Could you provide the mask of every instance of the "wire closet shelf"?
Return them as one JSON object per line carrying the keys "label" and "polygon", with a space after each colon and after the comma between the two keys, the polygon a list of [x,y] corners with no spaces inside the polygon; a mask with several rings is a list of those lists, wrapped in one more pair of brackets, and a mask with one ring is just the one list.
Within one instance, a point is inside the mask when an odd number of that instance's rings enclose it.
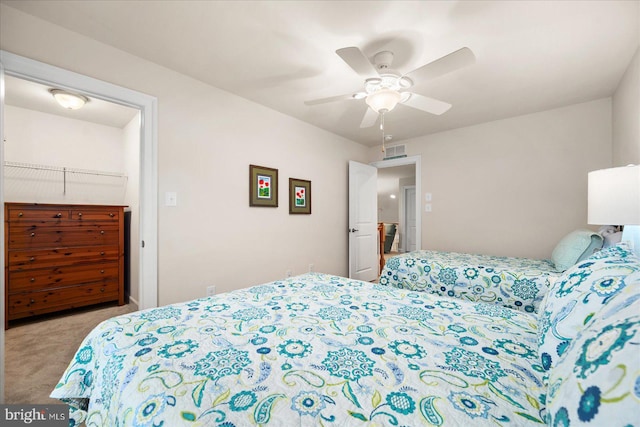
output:
{"label": "wire closet shelf", "polygon": [[70,200],[107,203],[120,203],[124,200],[128,178],[124,173],[36,164],[4,161],[5,200],[18,199],[24,199],[41,201],[52,200]]}

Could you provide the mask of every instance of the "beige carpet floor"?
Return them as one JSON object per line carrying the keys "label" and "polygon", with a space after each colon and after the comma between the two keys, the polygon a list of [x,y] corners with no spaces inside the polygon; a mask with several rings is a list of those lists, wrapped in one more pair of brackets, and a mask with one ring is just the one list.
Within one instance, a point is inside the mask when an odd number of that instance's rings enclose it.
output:
{"label": "beige carpet floor", "polygon": [[392,252],[388,253],[384,253],[384,257],[385,261],[394,256],[396,256],[400,254],[399,252]]}
{"label": "beige carpet floor", "polygon": [[49,396],[86,335],[102,321],[115,316],[135,311],[137,307],[132,304],[122,306],[106,305],[97,306],[92,309],[83,309],[59,315],[54,315],[27,321],[16,321],[11,328],[5,331],[5,404],[44,404],[61,403],[57,400],[50,399]]}

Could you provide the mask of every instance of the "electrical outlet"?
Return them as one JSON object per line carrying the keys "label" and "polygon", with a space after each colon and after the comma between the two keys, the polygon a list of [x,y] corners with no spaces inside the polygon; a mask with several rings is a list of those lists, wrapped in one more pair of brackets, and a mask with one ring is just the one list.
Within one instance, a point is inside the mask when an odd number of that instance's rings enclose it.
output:
{"label": "electrical outlet", "polygon": [[214,296],[215,294],[215,285],[211,285],[206,288],[206,295],[209,296]]}
{"label": "electrical outlet", "polygon": [[308,271],[310,272],[314,272],[314,264],[310,263],[312,264],[309,264],[309,268]]}
{"label": "electrical outlet", "polygon": [[288,278],[292,276],[293,274],[292,270],[287,270],[286,273],[286,277]]}

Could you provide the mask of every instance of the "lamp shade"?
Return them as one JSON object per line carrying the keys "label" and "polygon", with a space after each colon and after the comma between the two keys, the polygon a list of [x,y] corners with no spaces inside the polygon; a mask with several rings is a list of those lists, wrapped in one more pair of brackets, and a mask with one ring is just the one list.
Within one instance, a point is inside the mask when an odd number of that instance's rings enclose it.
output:
{"label": "lamp shade", "polygon": [[74,110],[82,108],[88,100],[88,98],[82,95],[71,93],[63,90],[57,89],[51,89],[50,92],[58,103],[64,108]]}
{"label": "lamp shade", "polygon": [[640,166],[636,165],[605,169],[594,171],[588,173],[588,223],[599,225],[633,225],[640,224]]}
{"label": "lamp shade", "polygon": [[400,93],[394,90],[388,89],[381,89],[369,95],[368,95],[365,101],[376,113],[385,112],[391,111],[397,104],[400,101],[401,97]]}

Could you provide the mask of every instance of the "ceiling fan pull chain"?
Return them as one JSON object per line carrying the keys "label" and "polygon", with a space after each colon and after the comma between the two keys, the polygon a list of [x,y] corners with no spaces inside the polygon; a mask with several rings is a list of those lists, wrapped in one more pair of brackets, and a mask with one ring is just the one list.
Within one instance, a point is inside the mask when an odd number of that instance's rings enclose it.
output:
{"label": "ceiling fan pull chain", "polygon": [[384,113],[382,113],[380,114],[381,118],[380,123],[380,128],[382,135],[382,148],[381,150],[384,154]]}

